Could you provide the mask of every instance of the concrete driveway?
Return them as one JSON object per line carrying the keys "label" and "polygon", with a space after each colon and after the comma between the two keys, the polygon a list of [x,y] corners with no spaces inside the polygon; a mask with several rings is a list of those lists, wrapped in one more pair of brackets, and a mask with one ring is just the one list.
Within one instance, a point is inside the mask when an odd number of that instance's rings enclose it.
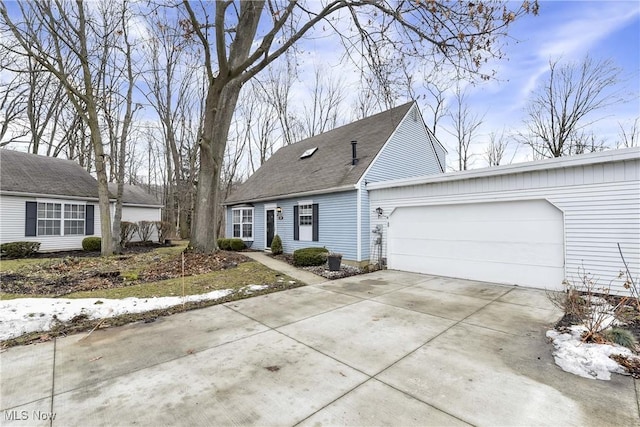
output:
{"label": "concrete driveway", "polygon": [[574,425],[579,426],[640,425],[637,383],[632,378],[615,375],[611,381],[586,380],[556,368],[543,332],[560,316],[541,291],[391,271],[384,271],[291,290],[175,315],[152,322],[96,331],[84,340],[79,334],[43,344],[12,348],[1,354],[1,425],[107,426],[124,425],[306,425]]}

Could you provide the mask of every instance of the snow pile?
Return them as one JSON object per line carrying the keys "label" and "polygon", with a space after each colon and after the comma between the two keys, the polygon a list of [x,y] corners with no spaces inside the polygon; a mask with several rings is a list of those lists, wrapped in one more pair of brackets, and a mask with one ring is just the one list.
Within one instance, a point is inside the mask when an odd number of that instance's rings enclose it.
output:
{"label": "snow pile", "polygon": [[[224,289],[203,294],[171,297],[137,298],[110,299],[100,298],[73,299],[57,298],[23,298],[0,301],[0,340],[5,340],[17,337],[26,333],[50,330],[56,323],[69,321],[78,315],[85,315],[89,319],[97,319],[108,318],[130,313],[141,313],[158,309],[164,309],[185,303],[221,299],[235,292],[231,289]],[[266,289],[268,285],[250,285],[239,290],[245,293],[249,293]]]}
{"label": "snow pile", "polygon": [[556,364],[565,371],[590,379],[610,380],[612,373],[626,374],[625,369],[608,356],[616,354],[630,358],[636,358],[630,350],[622,346],[605,344],[583,343],[580,336],[588,329],[581,325],[569,327],[570,333],[561,333],[555,330],[547,331],[546,336],[552,340],[555,348],[553,354]]}

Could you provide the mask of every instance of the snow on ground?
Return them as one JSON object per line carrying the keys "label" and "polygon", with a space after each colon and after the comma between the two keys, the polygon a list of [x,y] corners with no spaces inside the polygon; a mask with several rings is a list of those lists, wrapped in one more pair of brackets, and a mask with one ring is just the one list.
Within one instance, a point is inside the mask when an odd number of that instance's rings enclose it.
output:
{"label": "snow on ground", "polygon": [[[76,299],[54,298],[23,298],[0,301],[0,340],[5,340],[17,337],[23,334],[38,331],[49,331],[58,321],[65,322],[79,315],[85,315],[90,319],[103,319],[129,313],[140,313],[158,309],[163,309],[189,302],[220,299],[234,292],[231,288],[202,294],[179,297],[133,298],[114,299],[96,298]],[[249,285],[239,290],[239,292],[250,293],[266,289],[268,285]]]}
{"label": "snow on ground", "polygon": [[546,336],[552,340],[555,348],[553,354],[556,364],[565,371],[590,379],[610,380],[612,373],[626,373],[625,369],[608,356],[616,354],[630,358],[637,357],[627,348],[617,345],[586,343],[582,342],[581,335],[588,329],[581,325],[569,327],[571,333],[562,333],[555,330],[547,331]]}

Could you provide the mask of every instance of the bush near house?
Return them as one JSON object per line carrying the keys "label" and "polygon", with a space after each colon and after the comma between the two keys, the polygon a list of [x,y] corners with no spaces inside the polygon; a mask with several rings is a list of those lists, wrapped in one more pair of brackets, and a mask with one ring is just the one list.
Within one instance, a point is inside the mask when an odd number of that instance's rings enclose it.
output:
{"label": "bush near house", "polygon": [[2,257],[19,258],[23,258],[31,255],[38,251],[40,246],[40,242],[33,242],[20,241],[16,242],[10,242],[0,245],[0,254]]}
{"label": "bush near house", "polygon": [[242,239],[233,238],[235,239],[229,239],[229,245],[231,250],[235,251],[239,251],[245,249],[246,245]]}
{"label": "bush near house", "polygon": [[217,241],[217,245],[219,249],[224,250],[229,250],[230,248],[230,239],[224,238],[218,238]]}
{"label": "bush near house", "polygon": [[158,233],[158,239],[159,243],[164,244],[168,238],[169,239],[173,232],[173,227],[171,222],[165,221],[158,221],[155,223]]}
{"label": "bush near house", "polygon": [[222,250],[226,250],[239,251],[245,249],[246,245],[242,239],[234,238],[228,239],[230,238],[218,238],[217,241],[218,248]]}
{"label": "bush near house", "polygon": [[137,224],[138,231],[138,235],[140,236],[142,242],[145,242],[150,241],[150,238],[153,232],[153,227],[155,226],[155,222],[149,221],[139,221]]}
{"label": "bush near house", "polygon": [[328,254],[328,249],[320,247],[310,247],[296,250],[293,254],[293,262],[295,266],[317,266],[326,263]]}
{"label": "bush near house", "polygon": [[87,237],[82,240],[82,247],[84,251],[100,251],[101,249],[101,238],[99,237]]}
{"label": "bush near house", "polygon": [[121,221],[120,238],[120,244],[123,248],[129,243],[135,234],[138,230],[138,226],[136,223],[125,221]]}
{"label": "bush near house", "polygon": [[281,239],[278,234],[273,237],[273,239],[271,245],[271,251],[273,255],[279,255],[283,253],[283,248]]}

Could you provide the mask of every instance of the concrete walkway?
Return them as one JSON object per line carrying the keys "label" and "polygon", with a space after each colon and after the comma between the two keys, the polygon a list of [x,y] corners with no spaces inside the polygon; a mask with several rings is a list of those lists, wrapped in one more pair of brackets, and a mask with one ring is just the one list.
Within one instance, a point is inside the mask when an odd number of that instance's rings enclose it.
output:
{"label": "concrete walkway", "polygon": [[315,285],[323,283],[327,281],[327,279],[307,271],[295,267],[285,262],[273,258],[262,252],[244,252],[243,254],[265,265],[273,270],[279,271],[291,277],[308,285]]}
{"label": "concrete walkway", "polygon": [[541,291],[391,271],[381,271],[186,312],[147,323],[97,330],[88,337],[84,333],[36,345],[12,348],[0,354],[0,424],[10,426],[151,426],[164,425],[209,426],[243,425],[258,426],[385,425],[640,426],[637,383],[630,377],[614,375],[611,381],[588,380],[562,371],[554,363],[544,332],[560,315]]}

